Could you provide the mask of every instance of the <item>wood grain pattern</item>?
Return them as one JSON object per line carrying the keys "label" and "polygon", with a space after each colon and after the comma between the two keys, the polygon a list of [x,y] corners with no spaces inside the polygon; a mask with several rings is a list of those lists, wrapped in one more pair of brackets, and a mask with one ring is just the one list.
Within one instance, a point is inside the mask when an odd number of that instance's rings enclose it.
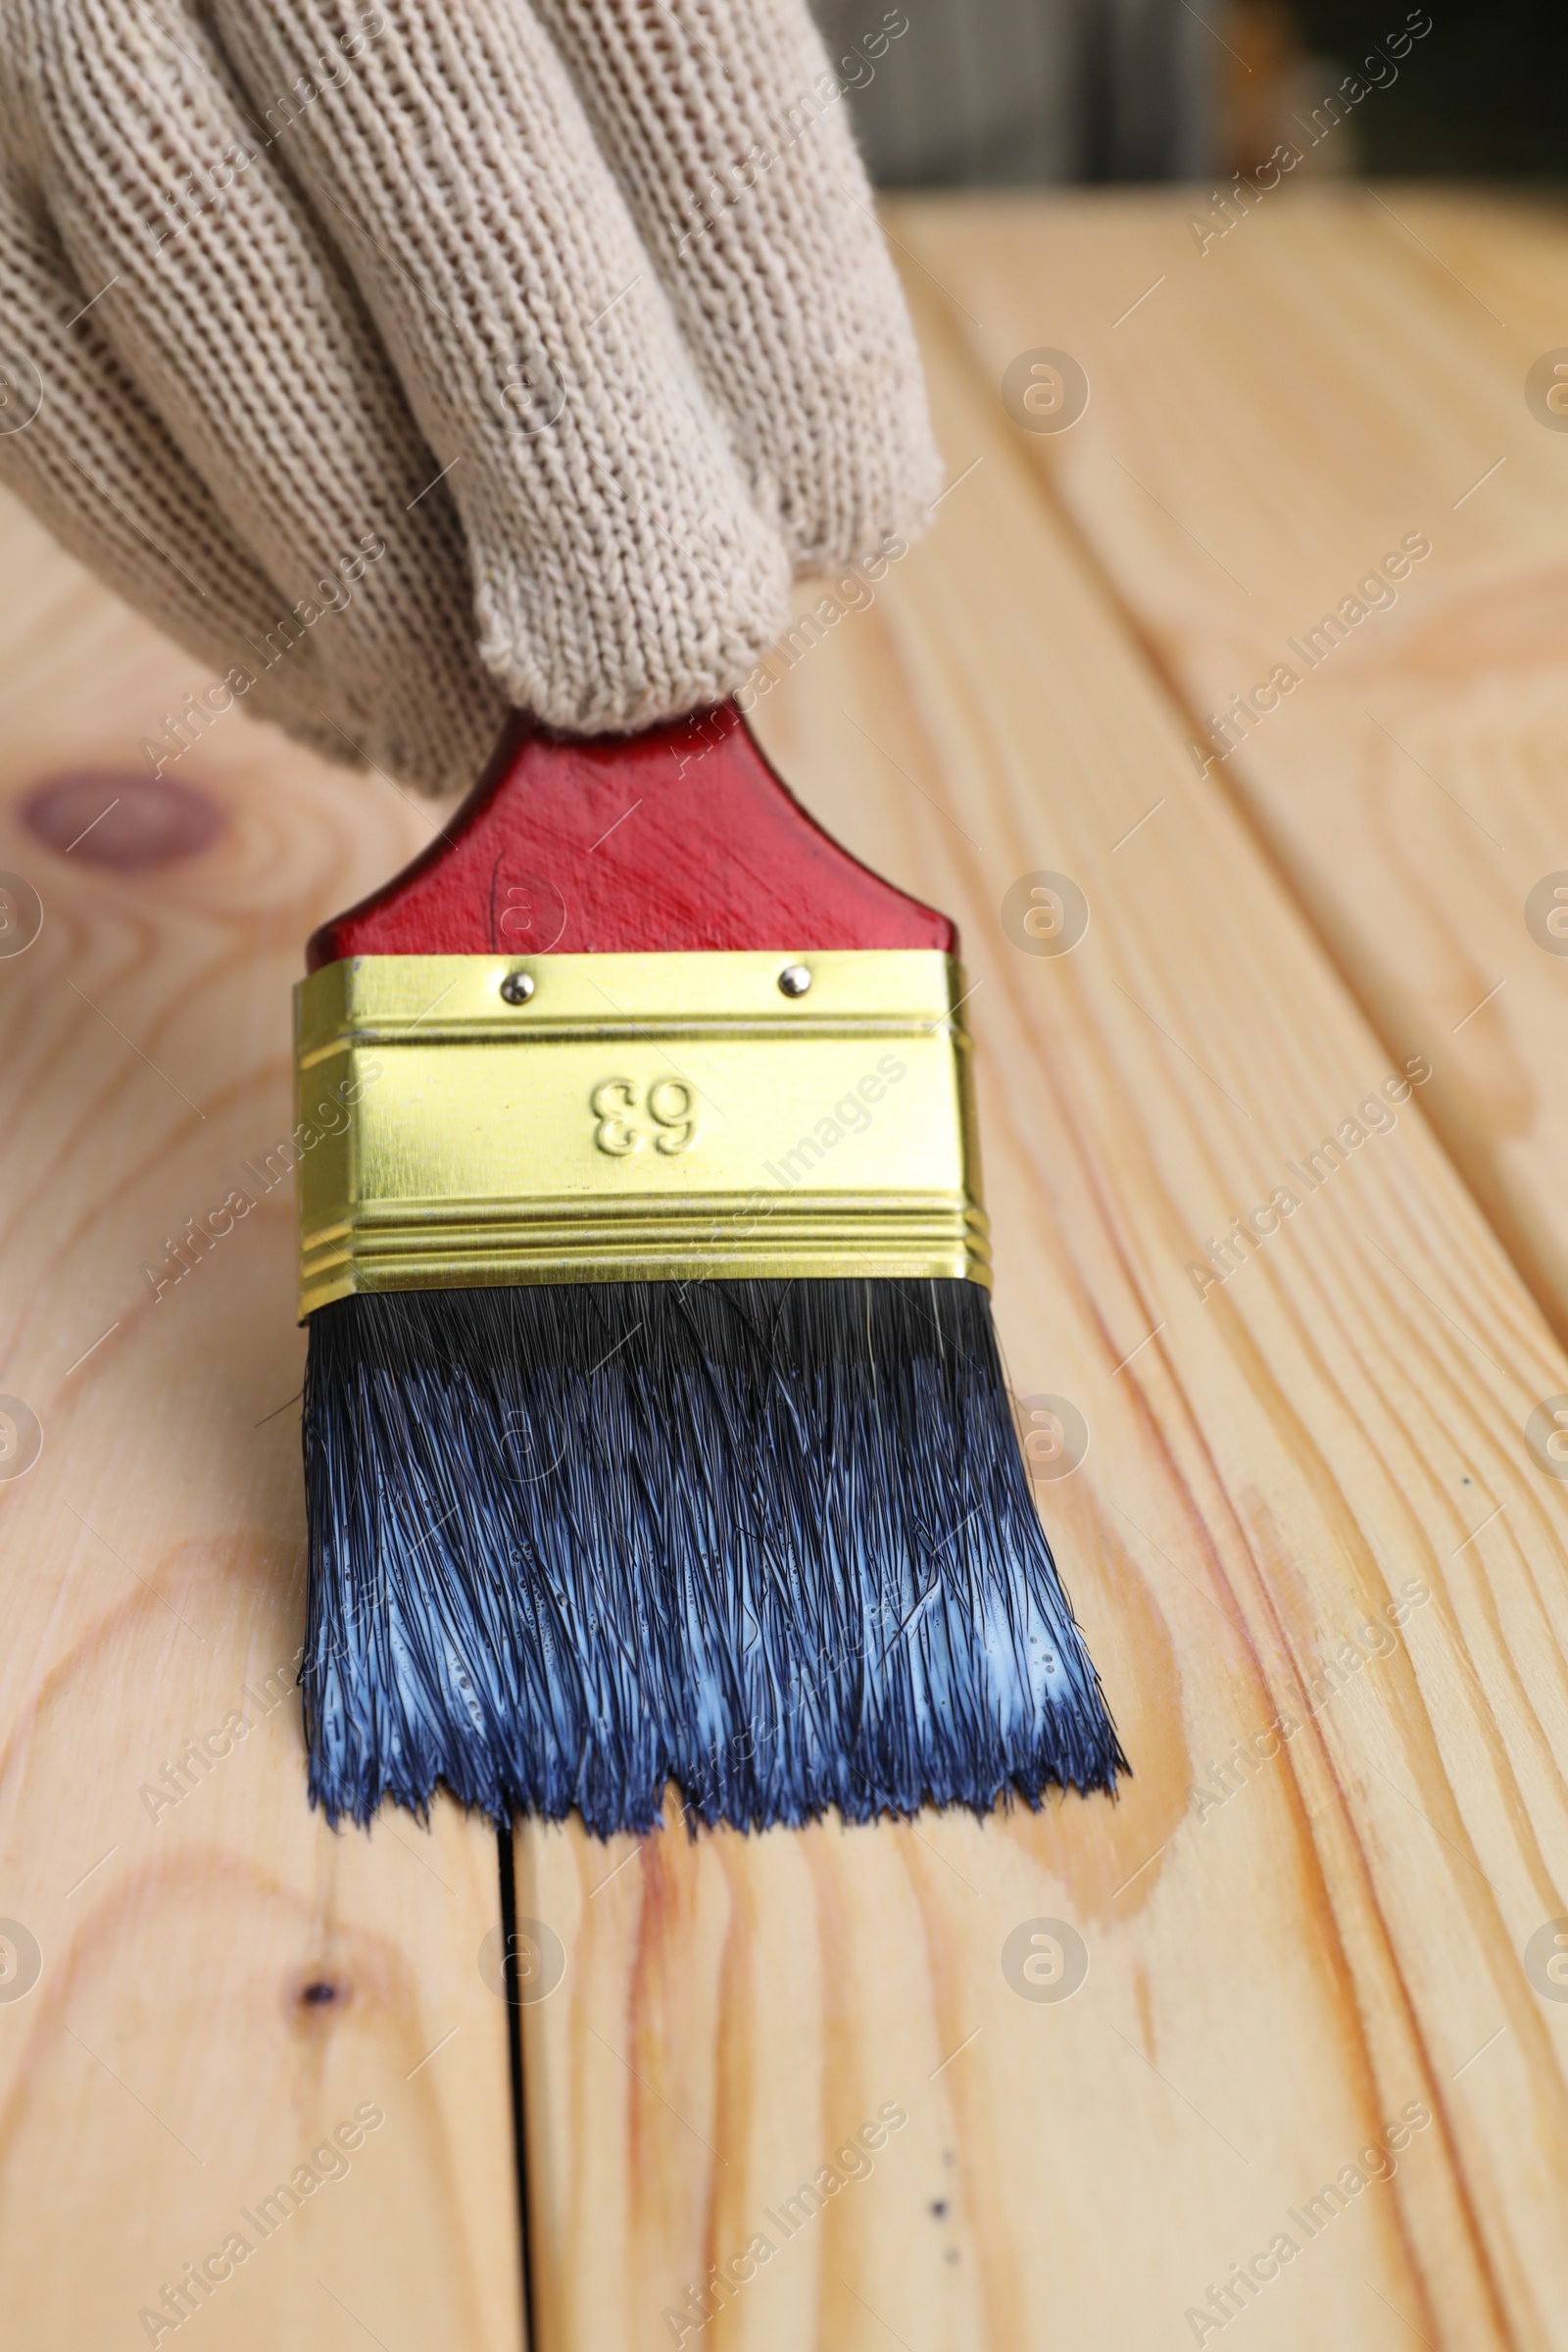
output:
{"label": "wood grain pattern", "polygon": [[[24,954],[0,958],[0,1386],[38,1417],[43,1452],[25,1477],[0,1481],[4,1635],[0,1644],[0,1910],[36,1939],[42,1974],[19,1998],[15,1932],[0,1929],[0,2261],[8,2341],[30,2352],[174,2339],[137,2316],[238,2232],[252,2250],[180,2324],[211,2350],[439,2342],[513,2352],[520,2339],[504,2008],[476,1965],[500,1907],[493,1837],[440,1807],[426,1836],[405,1818],[337,1838],[308,1810],[293,1670],[302,1631],[304,1536],[297,1404],[305,1349],[291,1317],[292,1187],[276,1144],[292,1123],[289,997],[308,924],[417,847],[430,821],[378,778],[342,776],[230,714],[152,787],[140,741],[201,677],[92,585],[7,501],[0,511],[0,867],[24,876],[43,903],[43,931]],[[247,1183],[258,1204],[177,1270],[164,1247]],[[385,2115],[347,2156],[327,2144],[362,2105]],[[282,2181],[293,2184],[269,2234],[245,2217]]]}
{"label": "wood grain pattern", "polygon": [[[519,1906],[562,1936],[567,1975],[525,2018],[542,2352],[625,2352],[721,2334],[745,2352],[995,2352],[1240,2338],[1265,2352],[1563,2344],[1564,2003],[1528,1950],[1567,1910],[1564,1489],[1532,1461],[1522,1423],[1568,1379],[1543,1318],[1426,1121],[1436,1112],[1495,1216],[1503,1175],[1549,1239],[1547,1130],[1472,1049],[1442,955],[1400,979],[1413,939],[1473,936],[1503,888],[1441,847],[1468,818],[1397,802],[1381,837],[1335,779],[1332,734],[1263,858],[1213,775],[1198,776],[1169,689],[1183,616],[1209,642],[1186,530],[1263,591],[1195,511],[1135,540],[1140,644],[1042,492],[1041,457],[1069,492],[1111,393],[1100,357],[1090,416],[1049,452],[1015,433],[974,353],[1071,342],[1066,263],[1015,215],[963,205],[895,221],[973,320],[913,274],[954,479],[935,536],[867,592],[847,584],[757,711],[782,772],[858,856],[959,917],[970,973],[1001,1318],[1017,1394],[1071,1399],[1090,1450],[1040,1498],[1137,1770],[1120,1801],[861,1831],[594,1843],[564,1830],[520,1838]],[[449,1814],[334,1839],[307,1815],[294,1711],[241,1698],[293,1655],[302,1555],[286,1183],[155,1300],[142,1269],[287,1128],[287,993],[309,925],[388,872],[429,830],[381,780],[339,777],[227,717],[171,771],[222,825],[144,797],[138,742],[197,679],[5,508],[1,564],[27,592],[0,609],[0,861],[43,896],[45,932],[0,970],[4,1136],[0,1387],[37,1410],[45,1451],[1,1496],[7,1639],[0,1646],[1,1908],[42,1946],[39,1983],[0,2008],[0,2268],[17,2343],[147,2341],[136,2315],[365,2100],[388,2118],[185,2324],[219,2346],[517,2342],[503,2016],[475,1963],[496,1909],[492,1842]],[[1158,359],[1190,447],[1243,450],[1266,516],[1322,555],[1292,632],[1330,595],[1359,504],[1371,552],[1425,517],[1405,498],[1501,410],[1440,270],[1368,245],[1352,207],[1239,230],[1303,240],[1257,266],[1255,341],[1236,318],[1219,393],[1197,342]],[[1429,693],[1494,647],[1466,718],[1476,773],[1550,763],[1552,589],[1516,593],[1522,545],[1550,572],[1545,527],[1512,510],[1451,636],[1419,639]],[[1302,423],[1329,395],[1279,357],[1274,284],[1293,268],[1319,297],[1327,381],[1356,388],[1362,340],[1397,330],[1427,372],[1377,451],[1351,443],[1344,492],[1302,464]],[[1362,1140],[1202,1298],[1186,1269],[1370,1102]],[[1088,239],[1080,287],[1116,315],[1148,285],[1136,199],[1056,214]],[[1048,869],[1078,881],[1092,920],[1070,955],[1026,956],[1000,916],[1014,882]],[[1525,297],[1555,231],[1522,221],[1508,251],[1483,210],[1442,219],[1443,256],[1470,281],[1483,248]],[[185,1746],[254,1703],[247,1739],[155,1821],[140,1793]],[[1006,1940],[1036,1924],[1089,1969],[1068,1999],[1028,1999]],[[662,2316],[760,2233],[773,2249],[709,2327]],[[1236,2295],[1223,2328],[1187,2315],[1285,2232],[1292,2259]],[[1234,424],[1257,376],[1283,416],[1273,462]],[[1514,465],[1434,531],[1428,583]],[[83,772],[127,805],[70,848]],[[1388,1123],[1374,1089],[1418,1054],[1436,1069]],[[1348,990],[1280,885],[1291,861]],[[1464,799],[1440,725],[1410,746]],[[1375,966],[1365,940],[1378,896],[1399,946]],[[1212,690],[1254,676],[1249,620]],[[1415,591],[1367,627],[1427,627]],[[1513,727],[1506,761],[1484,757],[1487,714]],[[1467,1100],[1508,1142],[1458,1133]]]}
{"label": "wood grain pattern", "polygon": [[[1017,1394],[1069,1398],[1089,1426],[1088,1458],[1040,1497],[1137,1771],[1120,1801],[868,1830],[596,1845],[564,1830],[520,1838],[520,1903],[564,1940],[565,1982],[526,2014],[535,2230],[549,2352],[721,2338],[741,2348],[1144,2346],[1240,2333],[1253,2347],[1543,2347],[1563,2342],[1564,2011],[1521,1956],[1567,1907],[1564,1489],[1534,1466],[1521,1430],[1533,1405],[1568,1383],[1547,1327],[1426,1123],[1435,1079],[1385,1118],[1373,1093],[1397,1072],[1223,796],[1196,774],[1167,693],[1052,511],[995,397],[923,276],[912,271],[953,481],[936,532],[866,601],[855,596],[760,701],[757,717],[781,771],[859,856],[957,916],[966,948],[1002,1324]],[[1200,1298],[1187,1266],[1369,1102],[1341,1164]],[[1081,885],[1092,920],[1070,955],[1025,955],[1000,914],[1011,885],[1050,870]],[[1022,1997],[1002,1967],[1007,1937],[1049,1920],[1083,1941],[1088,1981],[1060,2002]],[[888,2102],[908,2114],[864,2178],[846,2179],[795,2229],[779,2207]],[[760,2232],[775,2249],[702,2328],[663,2316]],[[1224,2328],[1196,2315],[1231,2273],[1286,2234],[1290,2259],[1236,2296]],[[921,260],[951,285],[956,254],[992,217],[955,206]],[[1438,1020],[1421,1017],[1406,1052],[1442,1054]]]}
{"label": "wood grain pattern", "polygon": [[[1191,196],[1129,197],[1102,204],[908,209],[899,230],[953,296],[955,319],[993,383],[1020,349],[1054,343],[1073,349],[1093,380],[1090,410],[1070,432],[1015,436],[1066,505],[1189,710],[1192,738],[1283,662],[1301,679],[1208,775],[1248,808],[1380,1033],[1396,1053],[1419,1038],[1435,1059],[1429,1115],[1560,1333],[1568,1333],[1568,1092],[1560,1077],[1568,962],[1526,918],[1531,891],[1568,866],[1568,812],[1559,782],[1568,740],[1567,440],[1525,396],[1530,369],[1564,342],[1568,227],[1548,209],[1401,189],[1296,191],[1287,184],[1200,252]],[[1313,666],[1304,640],[1410,532],[1429,537],[1433,552]]]}

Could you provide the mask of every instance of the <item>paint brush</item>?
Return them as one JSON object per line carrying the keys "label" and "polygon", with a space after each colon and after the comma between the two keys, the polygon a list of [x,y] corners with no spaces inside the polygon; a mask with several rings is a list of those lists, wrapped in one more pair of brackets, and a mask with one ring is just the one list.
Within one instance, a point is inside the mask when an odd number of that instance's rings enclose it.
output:
{"label": "paint brush", "polygon": [[300,1312],[310,1326],[304,1431],[311,1566],[304,1688],[312,1796],[331,1818],[368,1822],[386,1795],[422,1814],[439,1786],[494,1818],[578,1814],[599,1835],[654,1826],[672,1783],[692,1821],[753,1827],[1039,1799],[1049,1788],[1110,1788],[1126,1763],[1037,1517],[997,1349],[955,926],[860,865],[797,806],[729,704],[627,738],[563,739],[515,721],[470,799],[407,871],[315,935],[297,1001],[298,1117],[317,1139],[300,1160]]}

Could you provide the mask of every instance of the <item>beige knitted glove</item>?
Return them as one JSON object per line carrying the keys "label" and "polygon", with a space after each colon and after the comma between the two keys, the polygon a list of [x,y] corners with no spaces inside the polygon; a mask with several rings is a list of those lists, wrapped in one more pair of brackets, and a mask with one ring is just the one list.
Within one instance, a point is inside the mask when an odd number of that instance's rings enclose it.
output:
{"label": "beige knitted glove", "polygon": [[364,757],[433,792],[471,780],[510,703],[583,731],[643,725],[732,692],[782,628],[790,573],[846,563],[920,523],[938,485],[917,359],[833,74],[797,0],[0,0],[0,474],[76,555],[264,713],[338,758]]}

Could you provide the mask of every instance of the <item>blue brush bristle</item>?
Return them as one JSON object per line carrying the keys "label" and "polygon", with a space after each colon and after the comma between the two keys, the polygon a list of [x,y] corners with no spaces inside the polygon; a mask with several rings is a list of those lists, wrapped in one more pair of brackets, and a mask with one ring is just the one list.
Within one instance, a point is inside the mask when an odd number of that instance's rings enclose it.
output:
{"label": "blue brush bristle", "polygon": [[651,1829],[673,1782],[693,1820],[748,1828],[803,1823],[836,1807],[851,1822],[956,1803],[984,1813],[1016,1795],[1035,1805],[1051,1786],[1110,1789],[1126,1763],[1036,1514],[1010,1417],[985,1290],[960,1279],[593,1284],[363,1295],[312,1317],[305,1420],[311,1580],[304,1687],[312,1796],[333,1820],[368,1821],[385,1795],[422,1814],[439,1784],[493,1818],[580,1816],[598,1835]]}

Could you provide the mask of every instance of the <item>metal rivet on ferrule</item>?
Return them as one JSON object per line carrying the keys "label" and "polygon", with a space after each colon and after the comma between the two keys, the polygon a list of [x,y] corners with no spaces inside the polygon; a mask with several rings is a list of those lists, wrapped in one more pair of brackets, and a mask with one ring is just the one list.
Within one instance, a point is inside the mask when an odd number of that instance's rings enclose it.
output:
{"label": "metal rivet on ferrule", "polygon": [[796,999],[803,997],[811,986],[812,976],[808,968],[799,963],[791,963],[779,973],[778,986],[781,992],[789,998]]}
{"label": "metal rivet on ferrule", "polygon": [[500,993],[506,1002],[514,1005],[526,1003],[535,993],[536,984],[532,976],[523,970],[508,974],[501,983]]}

